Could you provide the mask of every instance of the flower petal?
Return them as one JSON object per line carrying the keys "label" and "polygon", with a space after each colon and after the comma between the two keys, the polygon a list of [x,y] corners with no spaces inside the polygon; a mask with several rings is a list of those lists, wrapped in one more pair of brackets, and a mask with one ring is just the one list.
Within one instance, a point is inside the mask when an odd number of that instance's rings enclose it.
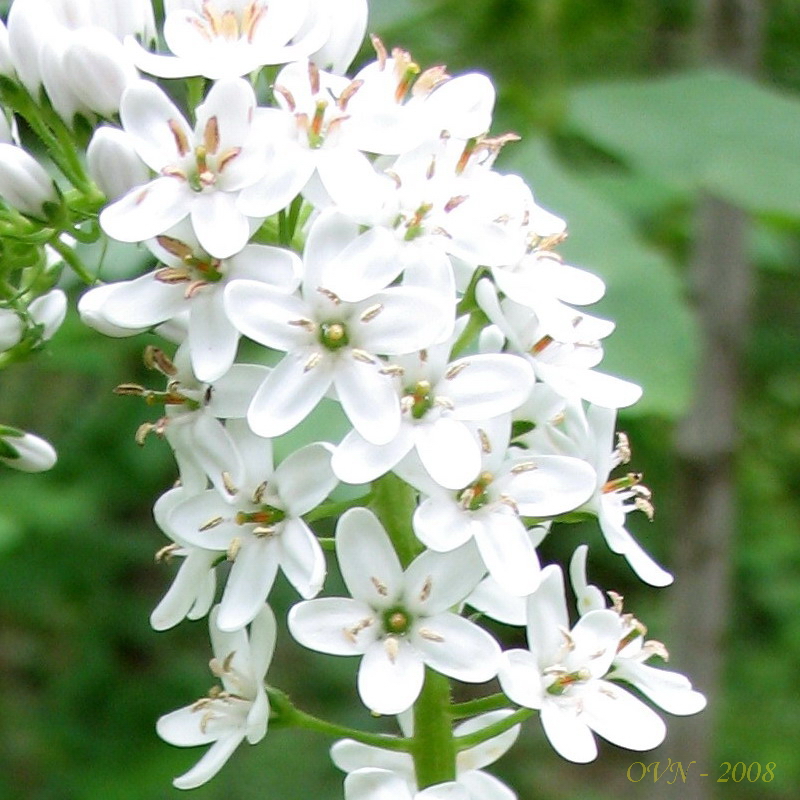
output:
{"label": "flower petal", "polygon": [[349,598],[326,597],[302,601],[291,608],[288,617],[288,626],[291,634],[296,641],[310,649],[329,654],[346,656],[363,654],[380,634],[380,628],[373,609],[368,604]]}
{"label": "flower petal", "polygon": [[432,617],[422,618],[415,623],[409,635],[409,639],[421,654],[426,664],[438,672],[464,682],[481,683],[496,677],[500,664],[501,649],[495,639],[485,630],[469,620],[448,611]]}
{"label": "flower petal", "polygon": [[403,585],[403,573],[398,557],[388,536],[375,514],[364,508],[353,508],[344,513],[339,520],[336,531],[336,551],[342,577],[352,597],[377,609],[387,608],[398,601]]}
{"label": "flower petal", "polygon": [[262,608],[274,582],[278,567],[279,552],[277,542],[253,537],[242,538],[241,546],[232,566],[221,601],[217,621],[219,628],[224,631],[235,631],[250,623]]}
{"label": "flower petal", "polygon": [[280,534],[280,566],[289,581],[305,600],[316,596],[322,588],[326,572],[326,564],[323,552],[315,536],[301,519],[286,519]]}
{"label": "flower petal", "polygon": [[358,677],[358,691],[363,702],[371,711],[381,714],[397,714],[411,707],[419,695],[424,681],[424,663],[419,653],[406,638],[388,637],[372,643],[366,651],[359,668]]}
{"label": "flower petal", "polygon": [[239,252],[244,248],[250,237],[250,226],[247,217],[237,208],[237,195],[233,192],[228,192],[218,189],[197,194],[192,202],[190,211],[193,228],[200,244],[207,253],[218,258],[226,258]]}

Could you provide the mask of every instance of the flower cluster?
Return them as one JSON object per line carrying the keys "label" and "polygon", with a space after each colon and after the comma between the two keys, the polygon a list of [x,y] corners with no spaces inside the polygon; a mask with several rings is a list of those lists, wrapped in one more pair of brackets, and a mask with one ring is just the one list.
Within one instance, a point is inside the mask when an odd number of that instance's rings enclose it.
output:
{"label": "flower cluster", "polygon": [[[422,70],[407,52],[371,37],[374,58],[347,77],[366,28],[367,0],[166,0],[158,38],[150,2],[51,2],[52,13],[42,15],[42,0],[15,0],[0,42],[4,95],[11,108],[54,139],[91,126],[85,166],[57,148],[51,159],[72,187],[64,188],[8,133],[0,174],[1,214],[24,232],[51,231],[46,241],[72,266],[76,255],[65,235],[140,244],[152,255],[153,268],[126,280],[95,284],[79,300],[83,321],[110,337],[155,331],[164,347],[147,347],[145,361],[164,380],[156,389],[128,382],[115,390],[165,409],[135,434],[142,444],[150,433],[165,440],[174,453],[179,479],[155,504],[155,520],[170,541],[158,555],[181,560],[172,584],[151,617],[158,631],[208,614],[214,653],[211,669],[222,685],[194,704],[162,717],[157,732],[176,746],[212,745],[175,786],[189,789],[214,777],[244,738],[253,745],[265,736],[270,718],[306,727],[322,725],[264,682],[279,624],[268,602],[279,569],[300,596],[285,622],[292,637],[313,651],[360,658],[356,692],[373,714],[401,715],[402,737],[382,737],[336,728],[349,737],[332,748],[350,800],[392,797],[509,800],[513,792],[480,769],[513,744],[521,722],[536,708],[549,741],[563,757],[582,763],[597,755],[592,732],[637,751],[659,745],[666,728],[658,715],[623,687],[629,683],[670,713],[693,714],[705,703],[683,677],[644,664],[665,650],[643,639],[643,626],[585,582],[586,549],[578,549],[572,575],[582,617],[570,627],[561,569],[540,564],[537,548],[556,522],[575,511],[595,517],[610,549],[624,558],[638,577],[657,587],[673,581],[624,527],[628,511],[653,512],[649,494],[637,473],[610,475],[631,457],[626,437],[614,438],[616,411],[637,401],[641,388],[597,369],[614,324],[584,311],[605,292],[601,279],[562,260],[556,249],[566,236],[566,224],[537,203],[522,177],[495,169],[497,155],[518,136],[491,134],[495,89],[481,73],[451,76],[440,66]],[[56,303],[53,293],[33,297],[25,309],[0,307],[0,346],[14,347],[28,328],[49,337]],[[478,684],[495,678],[504,689],[484,716],[450,704],[447,679]],[[504,648],[465,608],[527,629],[529,650]],[[46,461],[31,437],[0,427],[0,460]],[[309,417],[319,404],[346,420],[347,433],[337,441],[311,441]],[[328,567],[324,549],[333,549],[349,597],[321,597]],[[155,78],[187,78],[187,92],[166,92]],[[321,536],[312,523],[339,515],[333,539]],[[307,443],[275,463],[287,433]],[[417,738],[444,751],[431,763]],[[37,241],[28,256],[39,258],[45,246]]]}

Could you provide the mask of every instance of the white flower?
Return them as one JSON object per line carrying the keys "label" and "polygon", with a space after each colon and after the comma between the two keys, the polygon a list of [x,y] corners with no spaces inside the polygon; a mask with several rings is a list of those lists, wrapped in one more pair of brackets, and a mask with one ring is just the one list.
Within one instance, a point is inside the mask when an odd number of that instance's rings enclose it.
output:
{"label": "white flower", "polygon": [[537,588],[539,581],[539,561],[531,538],[521,517],[550,517],[575,509],[592,494],[596,480],[593,469],[579,459],[508,450],[509,421],[500,419],[480,431],[484,446],[480,473],[474,481],[457,492],[447,492],[419,475],[404,477],[423,491],[424,498],[413,515],[414,531],[423,544],[437,551],[450,551],[470,541],[474,542],[492,578],[508,592],[515,595],[528,595]]}
{"label": "white flower", "polygon": [[539,710],[544,731],[555,750],[566,759],[580,763],[592,761],[598,753],[593,731],[616,745],[638,751],[652,749],[662,742],[666,732],[665,725],[658,715],[631,694],[607,679],[622,634],[622,623],[618,615],[609,610],[594,610],[582,616],[570,631],[562,572],[556,564],[543,569],[541,585],[528,599],[528,650],[517,649],[506,652],[498,677],[503,690],[511,700],[523,706]]}
{"label": "white flower", "polygon": [[121,241],[136,242],[155,237],[190,215],[196,237],[205,251],[217,258],[227,258],[242,249],[250,237],[250,223],[238,204],[240,194],[261,179],[266,168],[265,145],[251,126],[255,105],[255,96],[251,85],[242,79],[226,79],[214,84],[204,102],[196,109],[196,124],[193,131],[178,109],[160,88],[148,81],[137,81],[124,92],[120,108],[121,121],[140,157],[159,176],[143,186],[136,187],[101,212],[100,223],[108,235]]}
{"label": "white flower", "polygon": [[266,734],[269,715],[269,704],[263,683],[274,650],[276,630],[275,618],[270,608],[265,606],[251,624],[249,636],[245,630],[228,633],[220,630],[216,623],[217,609],[212,610],[209,621],[214,657],[210,663],[211,671],[223,683],[205,697],[188,706],[161,717],[157,724],[157,733],[168,743],[183,747],[211,744],[210,748],[193,768],[172,782],[176,787],[182,789],[196,788],[214,777],[245,737],[251,745],[261,741]]}
{"label": "white flower", "polygon": [[437,139],[445,130],[452,136],[464,140],[485,134],[490,128],[495,97],[494,87],[487,76],[476,73],[455,77],[449,76],[443,67],[435,67],[420,74],[420,69],[407,52],[397,48],[388,56],[380,40],[373,36],[373,42],[378,52],[378,59],[362,68],[353,79],[361,85],[348,104],[355,139],[360,149],[387,155],[406,153],[427,140]]}
{"label": "white flower", "polygon": [[421,691],[425,665],[457,680],[478,683],[491,679],[496,673],[500,650],[494,639],[475,624],[448,609],[462,602],[481,577],[483,566],[466,548],[446,555],[425,551],[404,572],[390,541],[375,515],[364,508],[347,511],[339,520],[336,535],[337,555],[342,575],[352,598],[322,598],[300,602],[291,609],[288,620],[293,637],[308,648],[335,655],[363,655],[358,674],[358,691],[365,705],[378,714],[397,714],[412,706]]}
{"label": "white flower", "polygon": [[243,76],[263,66],[299,60],[323,46],[330,34],[330,23],[309,0],[165,0],[164,40],[174,57],[150,53],[132,39],[125,41],[137,66],[145,72],[164,78],[176,78],[200,75],[213,79]]}
{"label": "white flower", "polygon": [[441,329],[440,302],[426,290],[403,286],[392,287],[357,303],[344,302],[318,281],[323,268],[338,256],[359,233],[355,223],[345,232],[335,217],[321,215],[309,231],[304,254],[305,276],[300,297],[286,295],[253,280],[236,280],[225,290],[225,307],[229,318],[243,334],[263,345],[287,353],[258,390],[248,412],[249,425],[257,434],[268,437],[281,435],[303,421],[332,384],[348,418],[366,440],[382,444],[394,438],[400,424],[400,409],[389,369],[379,356],[406,353],[429,345]]}
{"label": "white flower", "polygon": [[[688,678],[680,673],[656,668],[644,663],[656,656],[667,661],[668,655],[666,649],[660,642],[645,639],[646,628],[631,615],[622,613],[622,598],[612,593],[614,600],[614,611],[619,614],[623,624],[621,640],[608,677],[611,680],[621,680],[635,687],[659,707],[674,715],[689,715],[697,713],[706,707],[706,698],[701,693],[694,690]],[[588,584],[586,577],[586,558],[588,550],[587,545],[581,545],[574,552],[570,565],[570,576],[579,611],[582,615],[596,609],[602,609],[607,606],[602,593],[596,586]]]}
{"label": "white flower", "polygon": [[355,299],[390,284],[401,272],[443,270],[452,273],[451,259],[463,261],[469,270],[481,265],[507,264],[518,258],[524,247],[525,230],[509,219],[508,183],[520,181],[517,176],[500,175],[491,170],[491,164],[501,145],[497,140],[480,139],[476,142],[446,138],[425,144],[401,155],[380,176],[372,172],[351,178],[351,197],[338,196],[331,192],[332,199],[349,215],[374,229],[362,235],[370,238],[371,258],[365,257],[346,272],[341,272],[329,288],[346,299]]}
{"label": "white flower", "polygon": [[[599,340],[609,335],[615,329],[612,322],[581,313],[568,319],[563,316],[566,306],[554,312],[546,327],[531,309],[507,298],[499,302],[494,285],[487,279],[481,279],[476,286],[476,297],[480,306],[508,340],[511,349],[527,358],[533,366],[538,379],[566,398],[581,398],[597,405],[615,409],[629,406],[638,401],[642,393],[641,387],[631,382],[592,369],[603,359],[603,350]],[[564,339],[558,341],[549,331],[560,334]]]}
{"label": "white flower", "polygon": [[164,403],[165,415],[155,423],[146,423],[140,429],[137,438],[152,432],[165,437],[173,449],[178,465],[183,486],[192,493],[198,493],[206,488],[208,477],[217,489],[230,497],[243,479],[244,468],[242,457],[231,436],[220,420],[243,418],[256,388],[262,381],[270,368],[252,364],[236,364],[221,378],[211,383],[199,382],[191,371],[186,343],[177,350],[173,363],[160,352],[153,365],[169,378],[165,392],[149,391],[137,385],[122,384],[117,393],[145,397],[150,404]]}
{"label": "white flower", "polygon": [[338,482],[330,469],[330,446],[321,442],[310,444],[295,451],[273,470],[271,442],[250,433],[243,421],[231,421],[227,429],[244,461],[244,475],[233,496],[222,496],[214,488],[175,505],[168,516],[167,525],[190,545],[228,553],[233,563],[221,602],[218,623],[222,630],[236,630],[249,622],[267,598],[279,567],[304,599],[314,597],[321,589],[325,574],[325,558],[316,537],[301,517],[325,499]]}
{"label": "white flower", "polygon": [[561,426],[550,428],[547,435],[555,452],[584,459],[594,468],[597,478],[595,490],[587,502],[579,509],[596,515],[603,535],[612,552],[622,554],[640,579],[653,586],[665,586],[672,583],[673,576],[657,564],[643,549],[625,527],[626,514],[634,510],[641,510],[650,518],[653,513],[649,490],[641,483],[642,476],[636,472],[612,479],[609,475],[616,467],[629,461],[631,451],[626,437],[620,434],[616,448],[614,442],[616,411],[592,404],[586,412],[580,402],[571,402],[566,405]]}
{"label": "white flower", "polygon": [[[456,758],[456,783],[466,790],[469,800],[515,800],[516,795],[498,779],[482,770],[496,761],[513,746],[520,732],[520,726],[516,725],[508,730],[481,743],[458,752]],[[350,739],[336,741],[331,748],[331,757],[336,766],[349,774],[367,768],[390,770],[404,780],[409,791],[413,793],[417,790],[413,759],[410,754],[360,743]],[[498,710],[481,715],[460,724],[452,731],[455,738],[477,732],[509,716],[512,712],[508,710]],[[410,715],[399,715],[398,720],[405,736],[413,734]]]}
{"label": "white flower", "polygon": [[[348,102],[360,85],[343,77],[319,70],[313,62],[304,60],[292,63],[283,68],[275,80],[275,98],[279,108],[258,108],[255,121],[263,139],[271,144],[268,170],[280,183],[290,187],[295,194],[305,189],[315,174],[325,191],[341,203],[369,202],[368,192],[377,179],[372,166],[351,135],[352,124],[348,112]],[[269,186],[263,185],[264,196],[259,195],[257,186],[246,198],[244,207],[248,214],[257,214],[268,197]],[[312,202],[321,205],[312,197]]]}
{"label": "white flower", "polygon": [[0,462],[23,472],[39,472],[48,470],[55,465],[57,458],[54,448],[45,440],[37,436],[0,424]]}
{"label": "white flower", "polygon": [[345,800],[469,800],[469,796],[463,787],[454,782],[448,782],[429,787],[420,792],[412,792],[400,777],[391,771],[379,769],[361,769],[348,775],[344,783]]}
{"label": "white flower", "polygon": [[427,472],[436,483],[448,489],[461,489],[478,476],[481,464],[481,443],[466,421],[482,421],[505,414],[523,403],[533,387],[533,373],[522,358],[508,354],[483,354],[467,356],[447,364],[451,341],[396,360],[402,371],[393,384],[403,413],[399,429],[388,443],[371,443],[357,430],[348,434],[338,447],[333,462],[334,470],[342,480],[353,483],[367,482],[390,470],[415,449]]}
{"label": "white flower", "polygon": [[188,312],[188,346],[193,372],[199,380],[209,382],[222,377],[233,364],[239,339],[238,331],[228,318],[223,303],[223,291],[231,281],[244,278],[254,280],[279,292],[290,293],[299,285],[301,266],[300,258],[289,250],[258,244],[246,245],[242,250],[226,259],[214,258],[202,250],[188,222],[184,221],[173,229],[145,243],[160,262],[155,270],[133,280],[114,284],[112,290],[102,286],[89,292],[102,291],[102,300],[95,312],[102,322],[130,330],[131,334],[154,326]]}

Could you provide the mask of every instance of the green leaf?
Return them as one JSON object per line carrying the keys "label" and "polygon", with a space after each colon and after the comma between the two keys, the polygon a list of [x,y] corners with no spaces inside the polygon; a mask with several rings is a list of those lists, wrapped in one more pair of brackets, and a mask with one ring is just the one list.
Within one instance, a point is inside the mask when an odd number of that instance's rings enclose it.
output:
{"label": "green leaf", "polygon": [[587,181],[568,171],[556,161],[543,141],[534,139],[516,145],[504,165],[520,172],[530,181],[538,202],[568,219],[570,237],[559,250],[571,263],[598,273],[607,283],[607,296],[589,312],[615,320],[617,331],[603,343],[606,355],[599,369],[641,383],[645,395],[632,412],[677,416],[685,409],[690,398],[692,372],[696,356],[695,324],[673,265],[638,234],[630,218],[616,208]]}
{"label": "green leaf", "polygon": [[702,189],[750,211],[800,216],[800,100],[741,76],[723,72],[697,71],[667,78],[623,81],[585,86],[571,92],[566,124],[634,167],[655,176],[673,186],[694,191]]}

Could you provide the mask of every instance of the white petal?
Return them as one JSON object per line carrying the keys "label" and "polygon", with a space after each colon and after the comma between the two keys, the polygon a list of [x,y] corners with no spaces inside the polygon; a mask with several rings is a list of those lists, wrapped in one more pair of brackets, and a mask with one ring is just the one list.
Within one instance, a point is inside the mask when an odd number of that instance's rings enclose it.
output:
{"label": "white petal", "polygon": [[228,319],[225,312],[222,291],[199,291],[192,301],[189,320],[189,331],[188,338],[193,371],[198,380],[205,382],[215,381],[226,373],[234,362],[240,333]]}
{"label": "white petal", "polygon": [[467,603],[485,615],[491,618],[509,625],[518,626],[525,626],[527,618],[526,610],[527,598],[512,595],[508,592],[490,576],[480,583],[467,599]]}
{"label": "white petal", "polygon": [[137,242],[152,238],[164,232],[182,220],[189,213],[191,206],[191,191],[185,181],[174,177],[160,177],[143,186],[136,187],[119,199],[101,211],[99,221],[106,234],[115,239],[125,242]]}
{"label": "white petal", "polygon": [[227,260],[230,280],[243,279],[257,280],[272,288],[284,293],[292,293],[299,285],[303,267],[299,256],[289,250],[258,244],[251,244]]}
{"label": "white petal", "polygon": [[326,564],[323,552],[316,538],[305,523],[299,519],[287,519],[283,525],[280,535],[280,566],[289,581],[305,600],[314,597],[321,591],[326,571]]}
{"label": "white petal", "polygon": [[150,623],[154,630],[163,631],[175,626],[190,613],[198,597],[198,587],[202,587],[212,568],[212,564],[218,555],[210,551],[193,550],[183,561],[169,589],[152,613],[150,619]]}
{"label": "white petal", "polygon": [[[578,507],[593,494],[597,481],[596,473],[588,464],[580,459],[547,455],[527,458],[522,456],[512,461],[518,469],[517,473],[511,475],[507,484],[509,493],[515,500],[521,515],[535,517],[548,517],[567,512]],[[533,465],[532,469],[523,470],[519,469],[523,465]],[[514,467],[509,464],[509,468],[513,471]]]}
{"label": "white petal", "polygon": [[231,569],[222,598],[217,619],[218,627],[224,631],[235,631],[250,623],[262,608],[272,586],[277,572],[279,554],[277,543],[268,539],[258,539],[254,537],[244,539]]}
{"label": "white petal", "polygon": [[601,513],[599,520],[603,534],[612,550],[616,552],[621,552],[639,578],[649,584],[659,587],[670,585],[674,579],[672,574],[660,567],[644,550],[627,530],[621,522],[607,513]]}
{"label": "white petal", "polygon": [[123,94],[120,104],[120,117],[126,133],[133,137],[134,145],[140,157],[156,172],[167,166],[179,164],[184,155],[179,150],[177,138],[171,126],[180,130],[184,142],[191,146],[194,140],[193,133],[180,111],[161,89],[154,83],[142,80],[131,84]]}
{"label": "white petal", "polygon": [[191,217],[194,230],[199,242],[204,250],[211,255],[218,258],[226,258],[239,252],[244,248],[250,237],[250,226],[247,218],[236,206],[237,197],[235,193],[218,190],[210,190],[197,195],[191,205]]}
{"label": "white petal", "polygon": [[[467,771],[478,770],[493,763],[503,756],[513,745],[516,741],[522,727],[515,724],[512,728],[482,743],[461,751],[457,756],[457,769]],[[482,714],[458,725],[454,731],[455,737],[464,736],[482,730],[487,727],[508,718],[513,712],[508,708]]]}
{"label": "white petal", "polygon": [[572,705],[559,706],[558,701],[548,701],[543,704],[540,713],[540,718],[546,735],[552,746],[562,757],[575,763],[587,763],[595,759],[597,755],[597,746],[591,731],[587,724],[583,720],[583,715],[577,713],[577,708]]}
{"label": "white petal", "polygon": [[582,720],[599,735],[616,745],[638,751],[650,750],[661,744],[666,734],[666,727],[662,719],[651,709],[638,699],[617,685],[601,680],[596,691],[587,692],[582,695]]}
{"label": "white petal", "polygon": [[278,436],[292,429],[304,419],[318,403],[330,385],[332,377],[329,363],[323,362],[309,368],[310,350],[287,355],[271,372],[254,397],[248,412],[248,421],[253,431],[261,436],[270,437]]}
{"label": "white petal", "polygon": [[335,258],[327,264],[322,274],[321,283],[348,302],[356,302],[375,294],[390,284],[398,275],[402,268],[395,236],[385,228],[380,227],[370,229],[356,238]]}
{"label": "white petal", "polygon": [[621,679],[633,685],[657,705],[669,713],[679,715],[689,715],[697,713],[706,707],[706,698],[699,692],[692,689],[689,679],[680,673],[656,668],[630,659],[618,658],[614,664],[614,669],[610,677]]}
{"label": "white petal", "polygon": [[503,692],[516,704],[533,709],[541,709],[544,698],[540,668],[533,654],[529,650],[514,649],[503,653],[498,674],[498,679]]}
{"label": "white petal", "polygon": [[377,305],[382,306],[381,312],[367,322],[361,322],[354,334],[358,337],[358,345],[372,354],[391,355],[409,353],[425,348],[435,341],[441,331],[441,301],[426,290],[400,286],[376,294],[362,302],[364,310]]}
{"label": "white petal", "polygon": [[497,778],[492,775],[478,770],[475,770],[459,775],[458,781],[468,792],[470,800],[517,800],[517,795]]}
{"label": "white petal", "polygon": [[374,611],[368,604],[348,598],[329,597],[302,601],[291,608],[288,617],[288,626],[291,634],[296,641],[313,650],[334,655],[361,655],[380,636],[380,626]]}
{"label": "white petal", "polygon": [[348,483],[355,484],[367,483],[383,475],[395,466],[412,449],[414,442],[411,426],[401,424],[398,434],[392,441],[382,445],[376,445],[369,442],[356,431],[351,431],[337,447],[332,460],[332,468],[339,479]]}
{"label": "white petal", "polygon": [[413,783],[414,777],[413,757],[408,753],[392,751],[354,741],[350,739],[336,741],[330,748],[331,759],[338,769],[348,773],[367,767],[389,770],[403,775],[405,779]]}
{"label": "white petal", "polygon": [[521,596],[530,594],[538,588],[540,577],[540,566],[538,556],[524,525],[515,512],[510,509],[481,515],[478,520],[483,524],[476,526],[475,540],[485,565],[492,577],[510,593]]}
{"label": "white petal", "polygon": [[446,553],[440,553],[429,550],[422,553],[409,565],[404,578],[405,587],[404,600],[407,609],[413,614],[428,616],[441,613],[453,606],[459,605],[475,587],[486,571],[475,547],[469,543],[460,548]]}
{"label": "white petal", "polygon": [[336,363],[334,381],[338,397],[346,414],[355,428],[366,440],[380,446],[391,441],[397,436],[401,421],[399,399],[391,377],[380,373],[380,363],[365,363],[354,358],[349,354],[343,354]]}
{"label": "white petal", "polygon": [[559,565],[549,565],[542,570],[539,588],[528,598],[528,619],[527,630],[529,647],[534,654],[538,656],[540,665],[544,668],[556,663],[563,641],[562,630],[570,630],[563,576]]}
{"label": "white petal", "polygon": [[358,691],[363,702],[371,711],[381,714],[397,714],[411,707],[419,695],[424,681],[424,664],[419,653],[405,638],[391,637],[392,644],[386,639],[375,641],[367,649],[360,665],[358,675]]}
{"label": "white petal", "polygon": [[292,323],[307,318],[308,308],[299,298],[282,293],[261,282],[252,280],[234,280],[225,289],[225,306],[228,317],[243,334],[261,344],[274,349],[290,351],[310,343],[313,338],[303,327]]}
{"label": "white petal", "polygon": [[172,745],[181,747],[202,745],[211,743],[217,738],[218,732],[204,730],[200,723],[202,716],[191,706],[186,706],[159,718],[156,727],[158,735],[165,741]]}
{"label": "white petal", "polygon": [[336,550],[342,576],[350,594],[358,600],[367,603],[374,608],[387,608],[397,601],[403,586],[403,575],[400,563],[391,541],[374,513],[364,508],[355,508],[347,511],[340,517],[336,531]]}
{"label": "white petal", "polygon": [[441,417],[431,423],[417,424],[414,429],[417,452],[420,459],[431,476],[439,485],[454,490],[463,488],[476,478],[481,469],[481,454],[479,442],[462,422],[448,417]]}
{"label": "white petal", "polygon": [[330,465],[333,447],[322,442],[317,442],[306,446],[288,456],[277,468],[273,477],[273,485],[291,514],[295,516],[301,516],[317,506],[330,494],[337,482]]}
{"label": "white petal", "polygon": [[172,781],[175,787],[181,789],[190,789],[195,788],[205,783],[215,776],[228,760],[244,738],[244,730],[236,730],[217,740],[196,765],[186,773]]}
{"label": "white petal", "polygon": [[386,769],[362,768],[347,775],[344,782],[345,800],[412,800],[412,796],[405,779]]}
{"label": "white petal", "polygon": [[133,280],[110,285],[101,308],[102,315],[113,325],[128,328],[147,328],[171,318],[180,312],[186,305],[184,294],[186,286],[176,285],[169,285],[156,279],[153,273],[149,273]]}
{"label": "white petal", "polygon": [[471,621],[450,612],[446,612],[432,617],[422,618],[415,623],[409,636],[415,648],[420,651],[426,664],[437,671],[461,681],[473,683],[485,682],[496,676],[499,668],[501,651],[499,645],[489,633]]}
{"label": "white petal", "polygon": [[449,397],[455,403],[454,416],[459,419],[476,420],[488,419],[513,410],[527,401],[534,384],[534,374],[529,364],[521,357],[508,354],[486,354],[466,357],[453,362],[453,367],[459,370],[451,380],[441,381],[437,386],[437,392]]}
{"label": "white petal", "polygon": [[221,377],[214,382],[207,406],[208,412],[221,419],[231,419],[244,417],[255,393],[269,375],[269,368],[256,364],[235,364]]}
{"label": "white petal", "polygon": [[328,266],[336,260],[344,250],[356,240],[359,234],[358,225],[349,217],[334,209],[323,212],[314,222],[309,230],[304,251],[304,261],[308,283],[312,286],[327,286],[323,279],[327,274]]}
{"label": "white petal", "polygon": [[472,538],[477,526],[471,515],[459,506],[455,500],[445,496],[427,497],[417,508],[413,517],[413,526],[416,535],[425,545],[435,551],[446,552],[461,546]]}

